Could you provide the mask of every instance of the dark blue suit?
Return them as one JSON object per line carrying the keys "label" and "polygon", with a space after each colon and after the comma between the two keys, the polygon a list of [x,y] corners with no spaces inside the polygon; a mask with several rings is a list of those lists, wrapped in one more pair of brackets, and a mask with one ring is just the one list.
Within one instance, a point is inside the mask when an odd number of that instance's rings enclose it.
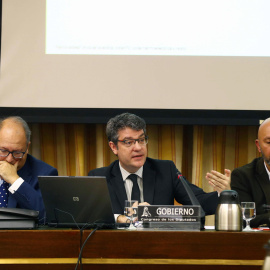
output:
{"label": "dark blue suit", "polygon": [[[181,204],[190,206],[191,202],[181,182],[177,177],[177,169],[175,165],[172,161],[147,158],[143,168],[143,189],[144,201],[152,205],[174,205],[174,198]],[[117,160],[107,167],[96,169],[89,172],[88,176],[106,176],[107,181],[112,203],[113,210],[115,214],[124,214],[124,202],[127,198],[126,192],[119,166],[119,161]],[[215,214],[215,212],[218,202],[218,196],[217,192],[206,193],[200,188],[187,182],[200,203],[207,215]]]}
{"label": "dark blue suit", "polygon": [[41,222],[44,217],[45,213],[43,201],[38,182],[38,176],[46,176],[48,175],[57,176],[58,174],[57,170],[51,166],[40,160],[39,160],[28,154],[26,161],[23,167],[17,172],[20,177],[25,181],[14,194],[9,193],[8,202],[8,207],[13,208],[19,208],[35,210],[39,211],[39,218]]}

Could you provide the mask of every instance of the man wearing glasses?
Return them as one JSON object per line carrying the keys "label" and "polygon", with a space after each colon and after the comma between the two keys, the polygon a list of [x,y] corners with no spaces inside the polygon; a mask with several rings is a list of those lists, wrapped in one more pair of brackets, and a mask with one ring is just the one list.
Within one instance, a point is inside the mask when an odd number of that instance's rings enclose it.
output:
{"label": "man wearing glasses", "polygon": [[[119,159],[108,166],[90,171],[88,175],[95,176],[106,176],[107,181],[112,203],[113,210],[117,218],[117,222],[125,223],[127,219],[124,215],[124,202],[128,199],[137,199],[141,204],[164,205],[174,205],[174,198],[181,204],[186,205],[190,205],[191,203],[186,191],[178,178],[178,171],[173,161],[152,159],[147,157],[147,148],[148,138],[146,132],[146,125],[143,119],[133,114],[128,113],[124,113],[111,118],[108,122],[106,128],[106,132],[111,150]],[[187,182],[194,193],[201,205],[207,215],[214,214],[218,203],[218,192],[206,193],[200,188]],[[225,185],[220,186],[220,191],[229,187],[230,183],[226,181]]]}
{"label": "man wearing glasses", "polygon": [[26,122],[20,117],[14,116],[16,117],[9,117],[4,119],[0,119],[0,207],[21,208],[35,210],[39,211],[40,224],[44,221],[44,207],[42,198],[38,183],[38,176],[43,175],[58,175],[57,170],[49,165],[39,160],[28,154],[28,148],[29,150],[31,132]]}

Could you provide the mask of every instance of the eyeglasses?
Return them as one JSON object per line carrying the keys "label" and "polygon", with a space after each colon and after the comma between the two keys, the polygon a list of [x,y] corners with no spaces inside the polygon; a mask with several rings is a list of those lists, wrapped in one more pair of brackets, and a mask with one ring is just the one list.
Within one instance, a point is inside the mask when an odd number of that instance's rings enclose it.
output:
{"label": "eyeglasses", "polygon": [[137,141],[140,145],[146,145],[148,142],[148,136],[146,136],[138,139],[128,139],[122,140],[118,140],[116,141],[121,142],[127,147],[129,147],[136,144]]}
{"label": "eyeglasses", "polygon": [[25,152],[15,151],[11,151],[11,152],[7,150],[3,149],[0,149],[0,157],[6,157],[10,154],[12,154],[13,158],[15,159],[19,159],[23,158],[23,157],[26,152],[25,150]]}

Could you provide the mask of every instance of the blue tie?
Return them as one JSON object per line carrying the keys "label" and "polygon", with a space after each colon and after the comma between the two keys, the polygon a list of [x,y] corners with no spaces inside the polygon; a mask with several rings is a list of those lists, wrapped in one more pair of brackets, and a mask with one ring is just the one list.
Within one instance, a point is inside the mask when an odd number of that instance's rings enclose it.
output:
{"label": "blue tie", "polygon": [[7,184],[4,180],[0,187],[0,207],[7,207],[8,197],[8,182]]}

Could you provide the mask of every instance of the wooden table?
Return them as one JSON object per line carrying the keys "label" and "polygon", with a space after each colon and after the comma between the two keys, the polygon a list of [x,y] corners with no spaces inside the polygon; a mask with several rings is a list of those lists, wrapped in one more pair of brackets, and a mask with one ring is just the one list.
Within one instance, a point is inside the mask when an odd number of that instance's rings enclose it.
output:
{"label": "wooden table", "polygon": [[[119,269],[139,269],[154,270],[165,269],[231,269],[261,269],[266,253],[264,246],[270,238],[270,232],[224,232],[208,231],[194,232],[160,231],[138,231],[116,230],[103,230],[95,232],[86,243],[82,255],[83,269]],[[5,270],[14,269],[36,269],[40,270],[47,269],[56,269],[60,270],[75,269],[81,246],[91,231],[87,230],[82,233],[78,230],[45,230],[0,230],[0,268]]]}

